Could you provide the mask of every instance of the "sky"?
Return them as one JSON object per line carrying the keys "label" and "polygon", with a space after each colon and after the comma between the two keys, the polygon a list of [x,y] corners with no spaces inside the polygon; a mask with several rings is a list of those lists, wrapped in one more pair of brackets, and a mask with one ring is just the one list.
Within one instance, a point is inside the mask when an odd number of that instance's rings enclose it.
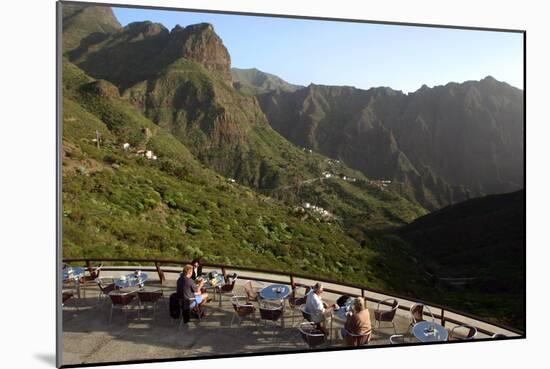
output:
{"label": "sky", "polygon": [[311,83],[329,85],[346,85],[365,89],[384,86],[405,92],[414,92],[424,84],[430,87],[469,80],[479,80],[489,75],[518,88],[523,88],[523,34],[519,33],[376,24],[217,14],[145,9],[113,8],[116,17],[123,26],[131,22],[148,20],[162,24],[170,30],[177,24],[184,26],[204,22],[211,23],[230,53],[233,68],[255,68],[278,76],[288,82],[306,86]]}

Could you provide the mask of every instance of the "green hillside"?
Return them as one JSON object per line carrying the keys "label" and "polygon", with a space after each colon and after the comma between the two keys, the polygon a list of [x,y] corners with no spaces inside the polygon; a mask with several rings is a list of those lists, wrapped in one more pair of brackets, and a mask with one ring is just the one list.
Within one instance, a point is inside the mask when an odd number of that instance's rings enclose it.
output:
{"label": "green hillside", "polygon": [[[453,240],[459,236],[436,232],[430,251],[408,232],[400,230],[428,213],[418,202],[434,207],[467,196],[463,187],[449,184],[433,168],[416,163],[404,150],[404,135],[398,136],[376,116],[393,115],[390,102],[403,97],[386,88],[364,93],[355,89],[312,86],[291,92],[278,90],[258,95],[275,99],[280,109],[275,112],[284,126],[277,126],[268,109],[263,110],[255,95],[233,86],[230,54],[211,24],[204,23],[170,29],[151,22],[136,22],[121,28],[108,7],[73,5],[64,13],[63,108],[63,257],[169,258],[186,259],[202,255],[207,261],[298,272],[352,282],[416,298],[442,302],[500,321],[519,322],[508,316],[521,316],[520,306],[497,293],[485,296],[475,291],[451,290],[434,280],[437,260],[419,255],[455,250]],[[313,145],[294,139],[291,123],[296,101],[311,114]],[[347,157],[368,162],[373,172],[367,176],[360,166],[349,167],[340,157],[345,153]],[[388,169],[399,169],[392,185],[382,182]],[[331,124],[337,117],[353,122],[342,130]],[[343,140],[336,151],[327,150],[333,137]],[[472,259],[480,251],[473,247],[467,252]],[[479,268],[479,264],[465,264],[462,270]],[[313,94],[303,100],[294,98],[301,94]],[[297,137],[305,132],[299,123]],[[490,310],[497,302],[502,308]],[[507,257],[502,264],[515,262]]]}
{"label": "green hillside", "polygon": [[[105,81],[94,80],[66,61],[64,65],[63,146],[63,257],[114,257],[173,258],[186,259],[200,255],[211,261],[317,274],[321,271],[328,277],[365,283],[386,289],[386,281],[380,277],[377,264],[369,262],[379,257],[379,251],[360,245],[345,233],[340,224],[321,222],[313,217],[308,217],[282,202],[259,194],[244,186],[228,182],[225,178],[206,168],[173,136],[144,117],[133,107],[116,94],[116,87]],[[137,150],[153,150],[158,160],[150,160],[136,155]],[[123,143],[131,143],[128,151],[123,149]],[[93,140],[99,136],[99,149]]]}

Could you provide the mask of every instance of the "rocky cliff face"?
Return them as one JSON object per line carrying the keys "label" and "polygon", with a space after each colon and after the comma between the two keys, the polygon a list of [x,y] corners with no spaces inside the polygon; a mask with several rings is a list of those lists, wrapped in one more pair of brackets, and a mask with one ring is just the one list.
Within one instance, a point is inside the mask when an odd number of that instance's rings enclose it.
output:
{"label": "rocky cliff face", "polygon": [[[219,36],[215,33],[212,25],[205,23],[182,27],[178,25],[169,31],[161,24],[145,21],[131,23],[123,28],[116,29],[109,33],[93,34],[85,37],[74,47],[67,46],[67,55],[71,61],[88,72],[92,77],[112,80],[123,90],[138,82],[152,78],[161,70],[181,58],[195,62],[203,66],[207,70],[215,74],[227,83],[231,84],[230,64],[231,60],[228,52]],[[70,29],[66,34],[68,38],[76,38]]]}
{"label": "rocky cliff face", "polygon": [[405,195],[431,209],[484,194],[506,192],[523,188],[523,92],[489,77],[481,81],[474,81],[431,88],[424,87],[408,95],[386,88],[363,90],[348,87],[311,85],[304,89],[293,92],[278,91],[258,95],[261,106],[271,125],[280,133],[292,142],[341,160],[372,178],[390,180]]}
{"label": "rocky cliff face", "polygon": [[215,32],[213,26],[207,23],[202,23],[184,27],[176,26],[170,33],[170,40],[167,46],[166,52],[170,58],[174,58],[183,57],[198,63],[206,69],[219,75],[227,82],[231,82],[230,66],[231,62],[230,56],[221,39]]}

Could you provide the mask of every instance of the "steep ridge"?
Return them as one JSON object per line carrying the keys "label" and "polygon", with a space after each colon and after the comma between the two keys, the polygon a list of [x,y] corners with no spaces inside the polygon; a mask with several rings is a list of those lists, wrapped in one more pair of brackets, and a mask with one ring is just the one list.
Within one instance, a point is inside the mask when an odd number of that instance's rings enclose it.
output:
{"label": "steep ridge", "polygon": [[523,184],[523,108],[522,91],[488,77],[479,82],[451,83],[431,89],[425,86],[414,93],[406,94],[386,88],[363,90],[350,87],[311,85],[304,89],[293,92],[276,91],[258,95],[258,100],[272,127],[291,141],[299,145],[314,149],[330,157],[339,159],[371,178],[393,180],[392,186],[404,195],[430,209],[489,193],[507,192],[521,188]]}
{"label": "steep ridge", "polygon": [[[367,245],[359,246],[337,222],[319,222],[315,217],[308,217],[283,202],[258,194],[246,187],[229,181],[201,164],[178,139],[146,118],[136,109],[118,95],[116,87],[109,82],[91,78],[69,62],[65,62],[63,72],[63,253],[64,257],[86,257],[189,258],[201,255],[210,261],[267,268],[285,271],[323,272],[328,276],[343,280],[367,281],[376,286],[387,287],[375,264],[370,265],[369,260],[379,254]],[[149,150],[156,156],[153,160],[144,154]]]}
{"label": "steep ridge", "polygon": [[[220,38],[216,35],[211,24],[192,25],[184,28],[177,26],[169,33],[163,26],[149,22],[141,22],[128,25],[72,60],[95,78],[109,80],[119,88],[122,97],[141,110],[146,117],[175,136],[202,162],[219,173],[266,195],[273,196],[295,206],[307,201],[329,210],[362,240],[369,226],[381,227],[404,224],[425,212],[422,208],[407,201],[394,192],[381,190],[361,174],[318,154],[304,151],[287,141],[270,127],[255,97],[237,91],[233,88],[230,73],[230,57]],[[320,180],[326,171],[334,175],[330,181]],[[340,180],[340,176],[354,178],[354,185]]]}

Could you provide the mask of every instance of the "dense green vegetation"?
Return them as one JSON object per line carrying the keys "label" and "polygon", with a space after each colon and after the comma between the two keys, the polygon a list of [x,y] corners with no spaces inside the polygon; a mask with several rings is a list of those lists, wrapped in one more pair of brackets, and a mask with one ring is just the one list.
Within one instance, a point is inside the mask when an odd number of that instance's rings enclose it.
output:
{"label": "dense green vegetation", "polygon": [[[370,262],[379,252],[360,245],[345,233],[338,222],[324,223],[313,217],[303,219],[303,215],[281,201],[261,195],[241,185],[230,183],[224,178],[200,164],[177,139],[145,118],[134,108],[120,98],[110,95],[113,86],[106,82],[92,81],[71,64],[65,63],[64,73],[65,77],[63,127],[63,192],[64,238],[63,251],[65,257],[106,257],[189,258],[200,255],[210,261],[318,274],[320,270],[328,277],[350,281],[363,282],[378,288],[386,288],[386,282],[377,276],[380,264]],[[137,149],[152,149],[158,156],[158,160],[150,160],[134,155]],[[124,151],[122,145],[126,142],[130,142],[134,151]],[[142,132],[145,128],[153,132],[148,139]],[[100,138],[99,149],[93,140],[98,133]]]}
{"label": "dense green vegetation", "polygon": [[[522,327],[522,291],[506,289],[486,290],[486,282],[506,269],[504,283],[522,284],[521,270],[506,268],[515,256],[506,252],[511,246],[480,234],[472,238],[462,237],[460,228],[454,233],[444,232],[445,211],[401,228],[428,212],[417,203],[436,204],[459,199],[466,191],[459,186],[451,186],[429,167],[417,168],[398,146],[394,135],[374,114],[389,107],[378,103],[360,111],[359,122],[368,126],[370,141],[359,150],[347,152],[358,159],[383,152],[384,159],[376,161],[376,170],[398,167],[404,176],[402,182],[386,186],[341,162],[322,155],[323,148],[291,143],[292,139],[273,130],[252,90],[234,89],[229,79],[229,53],[208,23],[168,31],[161,25],[148,22],[134,23],[122,28],[114,18],[102,11],[94,15],[95,6],[69,8],[64,26],[63,99],[63,257],[93,257],[187,259],[200,255],[208,261],[316,275],[444,304]],[[366,97],[350,89],[310,88],[323,90],[308,100],[313,121],[328,122],[327,117],[353,118],[355,113],[345,105],[324,109],[339,100],[351,105]],[[463,288],[441,282],[441,277],[462,275],[487,270],[482,279]],[[470,263],[481,250],[502,254],[502,261],[485,270],[485,263]],[[262,89],[284,84],[269,74],[266,80],[246,77]],[[390,89],[376,91],[375,101],[394,94]],[[309,209],[305,203],[325,208],[329,216]],[[472,240],[485,238],[493,248],[485,248]],[[497,234],[501,218],[487,231]],[[432,219],[430,231],[423,230],[424,220]],[[350,137],[359,137],[352,128],[343,132]],[[487,208],[481,207],[479,217],[485,219]],[[473,224],[458,222],[467,230]],[[339,133],[328,127],[326,135]],[[340,154],[329,152],[332,158]]]}

